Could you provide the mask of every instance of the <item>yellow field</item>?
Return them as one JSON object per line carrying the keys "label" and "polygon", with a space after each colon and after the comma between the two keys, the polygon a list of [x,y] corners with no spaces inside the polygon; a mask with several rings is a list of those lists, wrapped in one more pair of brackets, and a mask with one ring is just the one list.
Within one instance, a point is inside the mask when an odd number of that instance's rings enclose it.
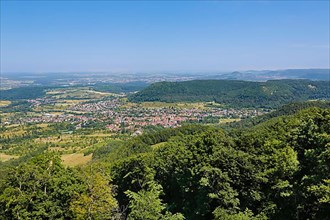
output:
{"label": "yellow field", "polygon": [[0,107],[4,107],[9,105],[10,104],[12,103],[9,101],[0,100]]}
{"label": "yellow field", "polygon": [[[103,97],[106,96],[115,95],[112,93],[100,92],[92,90],[91,90],[87,87],[81,87],[77,88],[70,88],[62,89],[64,88],[51,90],[47,92],[48,95],[52,95],[54,98],[61,99],[69,99],[73,98],[86,99],[98,99]],[[75,101],[81,102],[81,100],[73,100],[72,103],[77,102]],[[82,100],[85,101],[87,100]]]}
{"label": "yellow field", "polygon": [[18,158],[18,156],[13,155],[9,155],[2,153],[0,153],[0,161],[4,162],[9,160],[12,159]]}
{"label": "yellow field", "polygon": [[37,127],[44,128],[48,127],[48,124],[44,123],[39,123],[41,124],[36,124]]}
{"label": "yellow field", "polygon": [[[139,105],[138,104],[130,102],[126,102],[128,103],[125,103],[125,105],[122,106],[128,108],[134,107]],[[125,97],[125,99],[126,99],[126,98]],[[124,100],[124,99],[123,98],[123,100]]]}
{"label": "yellow field", "polygon": [[233,122],[239,121],[242,120],[238,118],[236,119],[220,119],[220,122],[218,123],[223,124]]}
{"label": "yellow field", "polygon": [[83,153],[72,153],[74,154],[69,154],[63,155],[61,156],[62,162],[65,166],[73,167],[74,166],[83,165],[88,163],[92,158],[92,154],[90,154],[86,156],[85,157]]}
{"label": "yellow field", "polygon": [[64,100],[61,100],[61,102],[71,104],[77,104],[83,102],[90,101],[87,99],[77,100],[73,100],[68,99]]}
{"label": "yellow field", "polygon": [[115,96],[120,96],[118,94],[106,92],[103,92],[91,90],[87,90],[88,92],[98,94],[105,96],[110,96],[108,95]]}
{"label": "yellow field", "polygon": [[196,102],[194,103],[177,103],[177,106],[181,108],[196,108],[201,109],[205,107],[205,103],[200,102]]}
{"label": "yellow field", "polygon": [[151,147],[154,149],[157,149],[164,146],[167,142],[160,142],[160,143],[152,145]]}
{"label": "yellow field", "polygon": [[21,125],[19,124],[11,124],[5,127],[9,128],[13,128],[18,127]]}
{"label": "yellow field", "polygon": [[114,135],[111,133],[96,133],[92,134],[84,135],[86,137],[110,137]]}

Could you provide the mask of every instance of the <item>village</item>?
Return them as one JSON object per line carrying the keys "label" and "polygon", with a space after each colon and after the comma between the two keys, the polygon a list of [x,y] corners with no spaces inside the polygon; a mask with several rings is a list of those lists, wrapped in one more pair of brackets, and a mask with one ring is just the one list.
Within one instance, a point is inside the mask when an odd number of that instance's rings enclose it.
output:
{"label": "village", "polygon": [[129,103],[126,99],[116,97],[108,100],[100,100],[81,102],[63,107],[56,110],[55,105],[58,108],[58,100],[45,98],[39,99],[27,100],[31,105],[31,110],[45,106],[49,108],[55,107],[53,111],[42,111],[37,114],[27,114],[23,117],[13,117],[1,122],[7,125],[14,124],[27,124],[50,123],[56,123],[67,122],[75,125],[76,130],[86,127],[90,124],[101,124],[111,133],[118,133],[124,131],[134,134],[138,134],[142,133],[144,128],[148,126],[160,126],[166,128],[170,128],[177,127],[186,122],[193,123],[220,123],[223,121],[235,121],[264,114],[266,110],[254,109],[244,109],[224,108],[217,106],[196,106],[190,105],[187,107],[179,107],[175,104],[171,105],[155,106],[143,106],[143,104]]}

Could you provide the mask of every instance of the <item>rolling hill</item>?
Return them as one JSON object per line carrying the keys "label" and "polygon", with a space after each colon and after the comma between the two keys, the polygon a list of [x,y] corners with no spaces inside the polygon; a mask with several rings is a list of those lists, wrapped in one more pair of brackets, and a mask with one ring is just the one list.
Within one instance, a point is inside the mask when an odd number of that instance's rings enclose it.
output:
{"label": "rolling hill", "polygon": [[237,80],[258,81],[262,81],[280,79],[298,79],[321,80],[330,80],[330,69],[289,69],[285,70],[259,70],[241,71],[237,71],[229,73],[221,74],[216,76],[212,76],[213,79],[233,79]]}
{"label": "rolling hill", "polygon": [[129,99],[134,102],[154,101],[171,102],[185,102],[208,101],[212,101],[234,107],[255,107],[274,108],[293,101],[302,101],[318,99],[330,99],[330,81],[292,80],[270,80],[266,82],[257,82],[233,80],[192,80],[194,81],[174,82],[161,82],[153,84],[141,91],[130,96]]}

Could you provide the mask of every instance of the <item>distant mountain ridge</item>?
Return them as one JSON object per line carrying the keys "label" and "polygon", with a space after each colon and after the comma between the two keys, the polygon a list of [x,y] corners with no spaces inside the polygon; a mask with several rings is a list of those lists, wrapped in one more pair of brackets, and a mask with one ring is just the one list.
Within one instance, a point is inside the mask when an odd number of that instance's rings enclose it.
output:
{"label": "distant mountain ridge", "polygon": [[256,71],[258,70],[244,71],[237,71],[229,73],[222,74],[210,77],[210,78],[219,79],[245,80],[252,81],[264,81],[274,79],[298,79],[321,80],[330,80],[330,69],[288,69],[286,70],[264,70]]}
{"label": "distant mountain ridge", "polygon": [[330,99],[330,81],[291,80],[270,80],[266,82],[257,82],[234,80],[192,80],[194,81],[170,82],[164,82],[154,83],[141,91],[130,96],[129,99],[134,102],[154,101],[171,102],[187,102],[212,101],[234,107],[256,107],[275,108],[287,103],[295,101],[302,101],[318,99]]}

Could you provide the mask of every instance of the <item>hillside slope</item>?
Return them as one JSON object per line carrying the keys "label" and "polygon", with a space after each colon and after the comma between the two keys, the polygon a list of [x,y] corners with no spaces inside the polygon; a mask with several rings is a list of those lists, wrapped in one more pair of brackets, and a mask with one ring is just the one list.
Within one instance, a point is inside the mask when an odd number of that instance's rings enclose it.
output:
{"label": "hillside slope", "polygon": [[152,101],[173,102],[213,101],[235,107],[259,107],[274,108],[293,101],[304,101],[312,99],[330,99],[330,86],[329,81],[290,80],[272,80],[265,82],[254,82],[230,80],[192,80],[194,81],[174,82],[163,82],[155,83],[143,90],[130,96],[130,100],[134,102]]}
{"label": "hillside slope", "polygon": [[[329,163],[330,159],[329,150],[329,109],[324,109],[313,107],[296,112],[292,115],[285,115],[273,118],[244,130],[240,134],[226,133],[222,130],[210,126],[190,125],[179,128],[164,130],[158,133],[147,134],[134,138],[127,144],[102,155],[103,159],[113,162],[112,170],[113,182],[118,188],[117,199],[120,205],[135,204],[144,200],[149,201],[149,194],[158,195],[152,184],[159,184],[161,199],[170,213],[181,213],[187,219],[299,219],[317,219],[328,219],[329,201]],[[133,192],[133,195],[138,195],[138,201],[129,199],[126,192]],[[127,215],[132,216],[142,210],[135,206]],[[163,143],[160,147],[154,148],[156,143]],[[155,205],[149,202],[149,209]]]}
{"label": "hillside slope", "polygon": [[276,110],[269,113],[239,121],[228,124],[225,124],[224,127],[241,128],[248,128],[266,121],[276,117],[288,115],[293,115],[302,110],[309,108],[315,107],[323,109],[330,109],[330,101],[320,100],[321,101],[316,101],[296,102],[287,104],[276,109]]}

